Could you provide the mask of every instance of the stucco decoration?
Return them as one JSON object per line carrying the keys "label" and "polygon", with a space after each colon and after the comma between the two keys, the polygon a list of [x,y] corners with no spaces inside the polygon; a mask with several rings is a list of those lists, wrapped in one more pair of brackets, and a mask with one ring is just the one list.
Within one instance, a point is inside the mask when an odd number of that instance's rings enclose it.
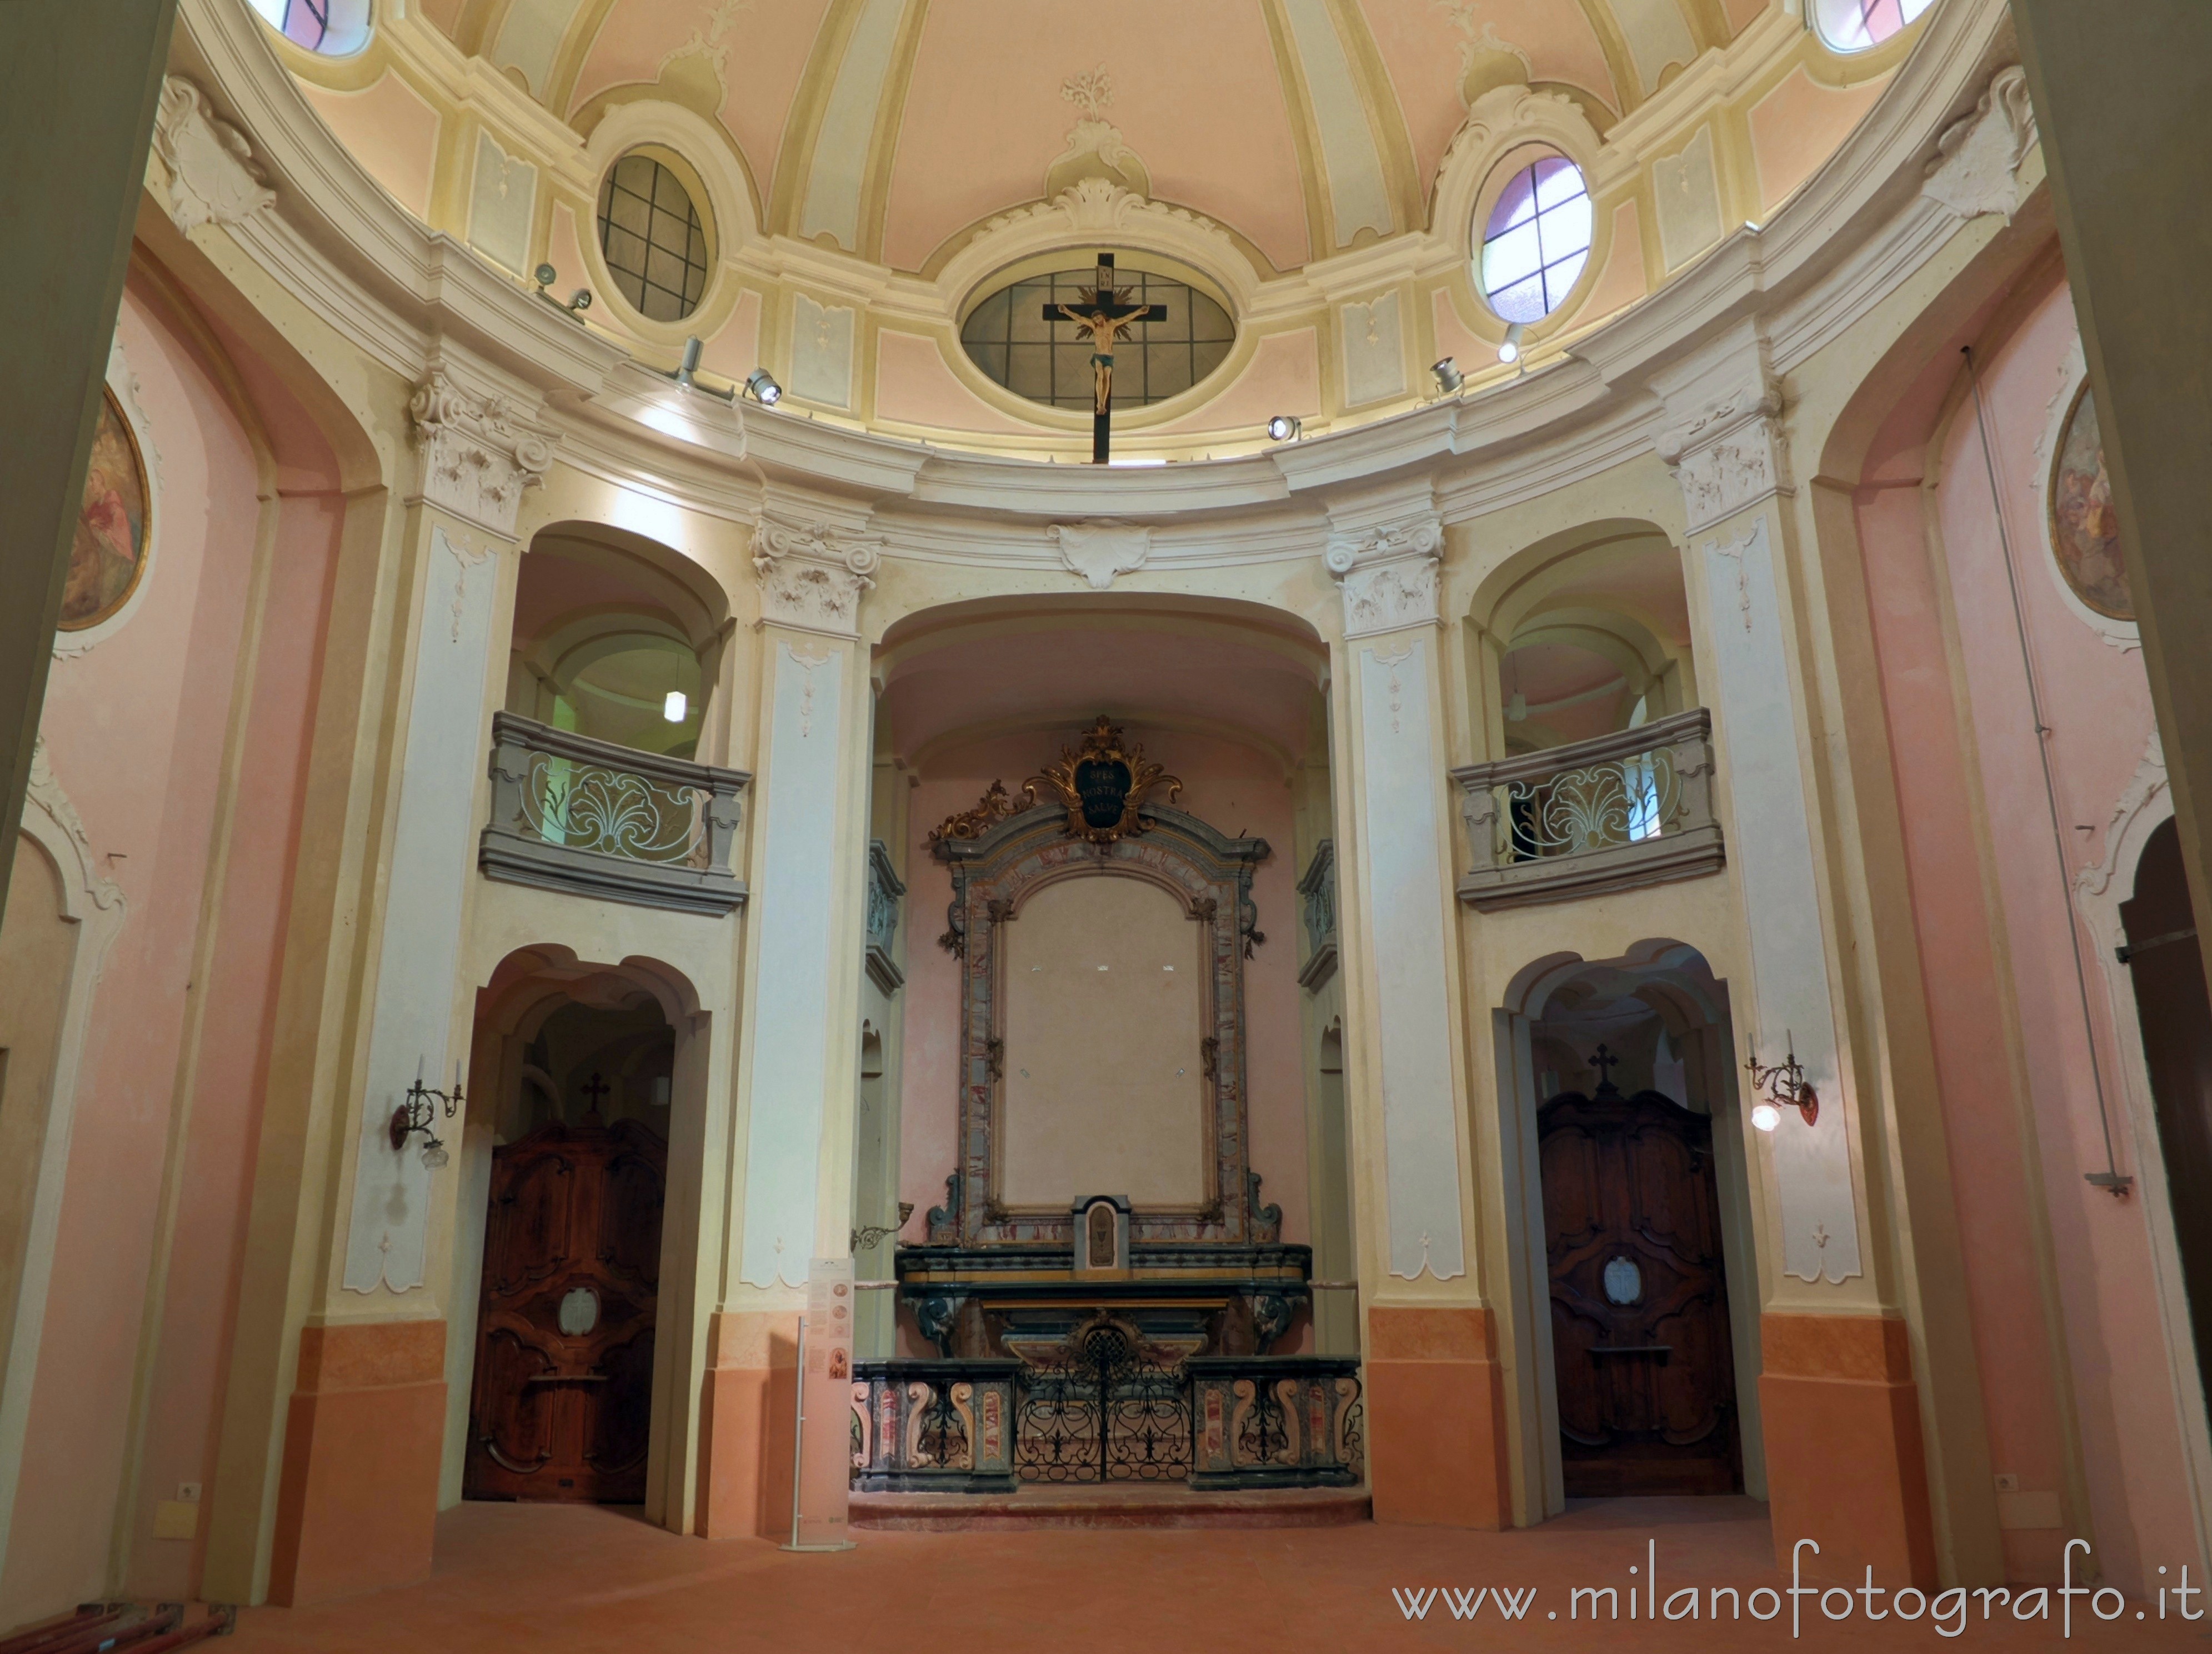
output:
{"label": "stucco decoration", "polygon": [[1446,932],[1449,888],[1438,824],[1440,765],[1433,747],[1434,656],[1431,639],[1417,632],[1397,644],[1359,650],[1359,727],[1368,943],[1376,961],[1390,1275],[1414,1280],[1425,1273],[1447,1280],[1466,1274],[1458,1136],[1459,1101],[1454,1084]]}
{"label": "stucco decoration", "polygon": [[272,207],[276,198],[246,137],[238,128],[217,116],[206,94],[190,79],[172,75],[165,79],[156,113],[153,147],[169,174],[166,208],[176,227],[186,233],[205,223],[239,224]]}
{"label": "stucco decoration", "polygon": [[522,494],[542,483],[552,463],[558,432],[532,421],[504,397],[472,394],[439,367],[416,391],[410,404],[422,466],[419,497],[503,538],[514,538]]}
{"label": "stucco decoration", "polygon": [[520,275],[527,266],[538,178],[538,167],[508,153],[485,131],[479,134],[473,180],[469,236],[470,245],[511,272]]}
{"label": "stucco decoration", "polygon": [[1117,575],[1142,569],[1150,558],[1151,531],[1141,525],[1110,520],[1097,520],[1077,524],[1053,525],[1047,531],[1058,545],[1062,563],[1073,573],[1080,576],[1095,590],[1109,590]]}
{"label": "stucco decoration", "polygon": [[764,518],[753,535],[754,566],[760,587],[763,621],[838,637],[856,637],[861,595],[874,584],[872,576],[881,560],[882,538],[849,534],[824,522],[799,525]]}
{"label": "stucco decoration", "polygon": [[24,1261],[5,1348],[0,1350],[0,1553],[4,1553],[12,1520],[58,1236],[84,1049],[104,965],[129,916],[129,901],[115,881],[100,870],[82,819],[51,766],[43,736],[34,739],[21,834],[39,845],[60,876],[61,915],[77,929],[48,1095],[46,1118],[19,1234]]}
{"label": "stucco decoration", "polygon": [[1839,1282],[1862,1273],[1847,1126],[1806,794],[1766,514],[1763,511],[1733,540],[1706,539],[1702,550],[1727,763],[1719,773],[1733,801],[1736,830],[1730,854],[1741,882],[1753,976],[1749,994],[1738,1000],[1738,1033],[1753,1038],[1760,1061],[1775,1064],[1792,1049],[1824,1104],[1812,1127],[1791,1112],[1768,1134],[1780,1207],[1784,1272],[1803,1280]]}
{"label": "stucco decoration", "polygon": [[1368,301],[1346,304],[1340,308],[1340,331],[1343,345],[1346,405],[1352,408],[1406,393],[1406,366],[1400,322],[1399,295],[1392,290]]}
{"label": "stucco decoration", "polygon": [[1438,576],[1444,541],[1441,521],[1431,515],[1410,523],[1333,536],[1324,556],[1325,565],[1341,587],[1346,637],[1383,633],[1413,625],[1435,623],[1438,618]]}
{"label": "stucco decoration", "polygon": [[940,275],[939,285],[950,292],[969,292],[1006,266],[1040,253],[1064,252],[1071,242],[1103,241],[1120,248],[1161,252],[1203,271],[1220,283],[1233,314],[1243,312],[1257,296],[1258,286],[1250,262],[1223,226],[1201,213],[1152,200],[1102,175],[1082,176],[1044,201],[995,216],[984,223]]}
{"label": "stucco decoration", "polygon": [[1047,168],[1043,194],[1048,199],[1081,178],[1092,177],[1122,185],[1142,195],[1150,195],[1152,186],[1149,169],[1127,143],[1124,134],[1103,112],[1113,101],[1114,91],[1110,75],[1103,64],[1063,80],[1060,97],[1075,107],[1079,116],[1066,135],[1065,149]]}
{"label": "stucco decoration", "polygon": [[1654,161],[1651,170],[1652,191],[1666,270],[1672,273],[1721,238],[1723,227],[1711,127],[1704,127],[1676,155]]}
{"label": "stucco decoration", "polygon": [[1748,368],[1728,388],[1691,397],[1684,412],[1669,404],[1670,421],[1654,441],[1658,455],[1673,468],[1683,493],[1688,527],[1694,533],[1790,487],[1786,447],[1778,422],[1783,403],[1778,383],[1762,368]]}
{"label": "stucco decoration", "polygon": [[1995,213],[2010,219],[2019,205],[2017,168],[2037,139],[2037,128],[2023,70],[2015,64],[1998,70],[1977,103],[1975,111],[1949,125],[1937,139],[1937,155],[1928,163],[1922,193],[1965,218]]}
{"label": "stucco decoration", "polygon": [[385,911],[382,919],[343,1277],[346,1290],[406,1292],[423,1284],[434,1172],[423,1164],[417,1142],[393,1151],[388,1122],[419,1072],[445,1084],[456,1050],[466,1049],[466,1029],[455,1040],[453,993],[474,838],[473,786],[482,764],[483,708],[493,649],[489,627],[499,581],[497,558],[457,545],[442,525],[431,530],[428,574],[416,628],[414,660]]}
{"label": "stucco decoration", "polygon": [[854,339],[856,313],[851,307],[820,305],[803,294],[793,295],[791,328],[791,376],[787,390],[794,397],[827,407],[850,409],[853,402]]}
{"label": "stucco decoration", "polygon": [[764,836],[760,885],[754,909],[758,965],[753,1025],[775,1033],[753,1042],[743,1219],[742,1280],[755,1286],[802,1285],[815,1252],[816,1202],[827,1074],[833,933],[839,914],[837,854],[842,706],[848,651],[839,646],[776,644],[768,750],[757,818]]}
{"label": "stucco decoration", "polygon": [[[2103,835],[2104,854],[2099,864],[2078,871],[2075,885],[2087,910],[2099,898],[2106,897],[2124,864],[2130,876],[2149,830],[2172,813],[2166,766],[2160,736],[2154,727],[2136,769],[2115,803]],[[2126,897],[2113,897],[2113,923],[2118,924],[2117,902]]]}

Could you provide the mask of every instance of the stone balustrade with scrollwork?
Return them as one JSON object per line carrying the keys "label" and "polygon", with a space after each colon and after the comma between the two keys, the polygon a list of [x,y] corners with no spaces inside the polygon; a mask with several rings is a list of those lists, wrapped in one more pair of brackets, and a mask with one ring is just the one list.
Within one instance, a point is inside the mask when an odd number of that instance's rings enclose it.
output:
{"label": "stone balustrade with scrollwork", "polygon": [[1014,1359],[855,1360],[850,1417],[852,1487],[862,1492],[1003,1493],[1014,1491],[1015,1388],[1023,1365]]}
{"label": "stone balustrade with scrollwork", "polygon": [[1455,769],[1472,864],[1458,884],[1461,897],[1481,910],[1553,902],[1711,873],[1725,864],[1722,832],[1712,806],[1713,757],[1708,711],[1697,708],[1633,728],[1521,757]]}
{"label": "stone balustrade with scrollwork", "polygon": [[746,774],[607,743],[504,712],[495,715],[489,771],[492,785],[490,818],[480,841],[479,868],[488,878],[632,904],[711,915],[726,914],[745,900],[745,888],[731,867],[732,846],[741,819],[739,796],[750,780]]}

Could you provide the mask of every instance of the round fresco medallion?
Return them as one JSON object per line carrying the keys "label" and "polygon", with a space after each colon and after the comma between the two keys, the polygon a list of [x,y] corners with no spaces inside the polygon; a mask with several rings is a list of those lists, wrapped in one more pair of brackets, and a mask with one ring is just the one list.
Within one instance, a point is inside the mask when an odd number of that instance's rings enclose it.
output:
{"label": "round fresco medallion", "polygon": [[2108,475],[2106,468],[2096,406],[2085,381],[2067,415],[2060,435],[2050,485],[2051,537],[2055,556],[2069,588],[2090,609],[2110,618],[2131,622],[2135,617]]}
{"label": "round fresco medallion", "polygon": [[63,631],[85,630],[115,615],[128,600],[143,570],[149,533],[149,489],[143,459],[129,424],[111,392],[104,396],[70,554],[59,624]]}

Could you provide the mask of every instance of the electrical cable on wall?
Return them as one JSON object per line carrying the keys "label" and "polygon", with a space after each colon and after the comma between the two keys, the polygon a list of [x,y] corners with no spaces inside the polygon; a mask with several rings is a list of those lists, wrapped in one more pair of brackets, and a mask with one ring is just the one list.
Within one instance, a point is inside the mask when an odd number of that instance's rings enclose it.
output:
{"label": "electrical cable on wall", "polygon": [[2053,731],[2045,721],[1991,447],[1987,432],[1983,395],[1971,346],[1963,348],[1975,405],[1976,423],[2008,583],[2044,785],[2084,1031],[2107,1163],[2105,1171],[2084,1173],[2085,1180],[2120,1199],[2128,1197],[2133,1177],[2118,1171],[2088,992],[2048,741]]}

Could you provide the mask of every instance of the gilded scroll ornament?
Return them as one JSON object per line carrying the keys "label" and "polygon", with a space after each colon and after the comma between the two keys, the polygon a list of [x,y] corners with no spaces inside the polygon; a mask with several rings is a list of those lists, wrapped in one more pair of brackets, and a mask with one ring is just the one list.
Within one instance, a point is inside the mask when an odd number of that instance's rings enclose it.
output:
{"label": "gilded scroll ornament", "polygon": [[945,840],[970,841],[979,839],[1000,822],[1018,812],[1021,807],[1006,790],[1001,781],[995,780],[975,807],[950,816],[927,835],[927,841],[933,844]]}
{"label": "gilded scroll ornament", "polygon": [[1123,745],[1122,730],[1101,715],[1078,749],[1064,749],[1060,759],[1024,783],[1024,794],[1033,802],[1042,802],[1040,787],[1066,808],[1069,833],[1095,844],[1107,844],[1144,830],[1139,811],[1153,787],[1164,783],[1170,800],[1179,794],[1182,783],[1158,764],[1145,761],[1141,745]]}

